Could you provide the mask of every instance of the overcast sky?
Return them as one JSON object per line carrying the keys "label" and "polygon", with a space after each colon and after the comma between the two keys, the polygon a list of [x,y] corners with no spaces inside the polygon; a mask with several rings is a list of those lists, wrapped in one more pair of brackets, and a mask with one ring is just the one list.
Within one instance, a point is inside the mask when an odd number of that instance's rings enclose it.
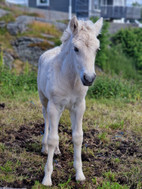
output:
{"label": "overcast sky", "polygon": [[142,0],[127,0],[127,4],[129,5],[133,3],[133,2],[137,2],[141,4],[142,4]]}

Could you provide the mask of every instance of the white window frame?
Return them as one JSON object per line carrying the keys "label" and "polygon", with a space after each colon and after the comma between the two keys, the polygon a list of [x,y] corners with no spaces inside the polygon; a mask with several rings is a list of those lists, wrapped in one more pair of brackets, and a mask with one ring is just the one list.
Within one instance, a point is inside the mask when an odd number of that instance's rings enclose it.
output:
{"label": "white window frame", "polygon": [[39,6],[49,6],[50,3],[49,0],[47,0],[47,3],[41,3],[40,0],[36,0],[36,5]]}

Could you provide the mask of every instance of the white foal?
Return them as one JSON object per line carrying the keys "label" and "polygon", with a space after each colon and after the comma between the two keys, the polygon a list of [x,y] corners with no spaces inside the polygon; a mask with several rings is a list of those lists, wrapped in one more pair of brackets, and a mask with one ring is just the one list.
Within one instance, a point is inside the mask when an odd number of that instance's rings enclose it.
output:
{"label": "white foal", "polygon": [[48,157],[47,162],[45,166],[45,175],[42,184],[48,186],[52,185],[51,176],[53,169],[53,157],[54,153],[60,153],[59,146],[58,125],[60,117],[64,109],[67,108],[69,109],[71,117],[72,129],[72,136],[74,147],[74,167],[76,171],[76,180],[80,181],[85,180],[85,177],[82,170],[81,149],[83,139],[82,122],[83,116],[85,109],[85,98],[88,88],[93,82],[96,76],[94,67],[94,63],[97,50],[100,44],[97,38],[101,30],[103,22],[103,19],[101,18],[94,24],[90,21],[85,21],[77,20],[76,17],[73,17],[63,35],[61,39],[62,41],[62,45],[47,51],[41,56],[39,60],[38,77],[37,79],[38,83],[38,87],[39,95],[42,105],[43,109],[43,113],[45,121],[45,128],[44,135],[42,143],[42,152],[46,154],[48,153]]}

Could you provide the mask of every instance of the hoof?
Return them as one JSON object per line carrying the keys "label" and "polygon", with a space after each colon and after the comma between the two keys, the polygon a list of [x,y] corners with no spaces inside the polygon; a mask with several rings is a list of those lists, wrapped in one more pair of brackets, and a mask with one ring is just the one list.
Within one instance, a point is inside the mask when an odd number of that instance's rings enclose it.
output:
{"label": "hoof", "polygon": [[44,145],[42,147],[41,153],[45,155],[49,154],[48,153],[48,147]]}
{"label": "hoof", "polygon": [[45,176],[42,182],[43,185],[46,186],[52,186],[52,182],[51,179],[50,179],[46,177]]}
{"label": "hoof", "polygon": [[80,174],[76,174],[76,181],[84,181],[86,179],[83,173],[78,173]]}

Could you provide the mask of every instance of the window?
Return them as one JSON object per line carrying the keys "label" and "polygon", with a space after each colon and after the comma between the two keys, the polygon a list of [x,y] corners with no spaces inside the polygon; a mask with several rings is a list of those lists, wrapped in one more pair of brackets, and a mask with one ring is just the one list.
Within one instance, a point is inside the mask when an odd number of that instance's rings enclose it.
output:
{"label": "window", "polygon": [[94,0],[94,8],[96,9],[100,9],[100,1],[98,0]]}
{"label": "window", "polygon": [[49,6],[49,0],[37,0],[37,6]]}

